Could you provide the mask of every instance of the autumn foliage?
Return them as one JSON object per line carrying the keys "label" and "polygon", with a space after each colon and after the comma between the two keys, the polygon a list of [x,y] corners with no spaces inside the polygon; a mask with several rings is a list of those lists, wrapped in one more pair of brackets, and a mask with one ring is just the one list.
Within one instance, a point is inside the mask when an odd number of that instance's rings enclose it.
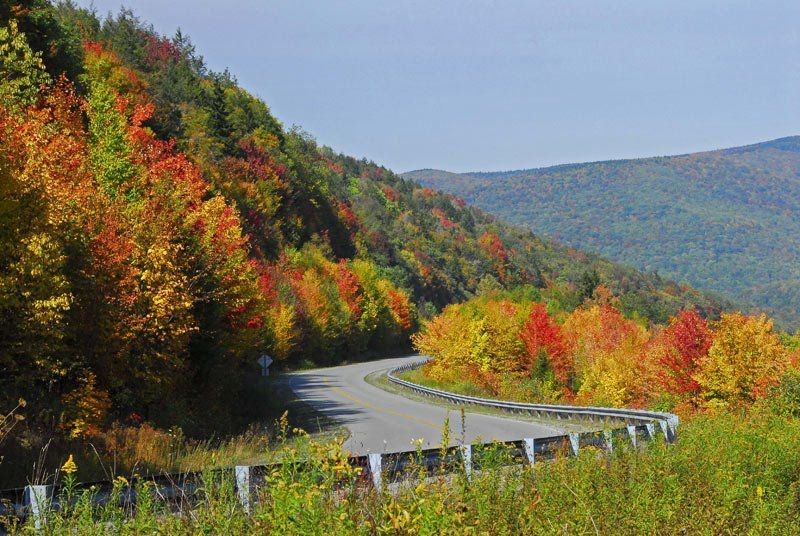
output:
{"label": "autumn foliage", "polygon": [[[49,79],[37,55],[13,26],[7,35],[27,58],[28,80],[4,89],[21,105],[0,107],[0,312],[5,320],[0,330],[0,366],[4,398],[23,395],[36,405],[50,404],[56,411],[41,418],[56,421],[59,429],[71,437],[93,435],[113,420],[136,414],[152,419],[181,403],[188,418],[209,419],[224,414],[243,377],[256,375],[256,360],[262,352],[283,360],[310,358],[330,362],[371,349],[402,345],[417,320],[408,291],[383,276],[371,260],[336,256],[324,232],[290,245],[285,237],[298,232],[298,223],[285,215],[292,201],[277,137],[256,127],[227,156],[216,146],[198,147],[194,160],[173,141],[160,140],[150,127],[155,108],[141,75],[99,42],[85,42],[81,95],[66,78],[40,88]],[[178,54],[170,42],[149,39],[146,50],[153,63],[175,62]],[[357,218],[350,211],[346,222],[352,234]],[[213,128],[213,117],[205,116],[200,129]],[[196,393],[202,393],[203,404],[192,410]]]}
{"label": "autumn foliage", "polygon": [[458,383],[469,377],[474,385],[495,395],[508,396],[541,402],[573,401],[582,404],[666,408],[730,407],[749,403],[766,395],[790,367],[790,354],[766,317],[751,317],[737,313],[723,314],[720,320],[709,323],[694,310],[682,310],[665,326],[648,326],[626,317],[611,305],[597,305],[590,300],[576,309],[566,310],[556,302],[549,302],[555,313],[549,314],[547,303],[524,300],[510,301],[499,292],[450,307],[425,324],[413,340],[420,351],[434,357],[424,370],[436,381]]}
{"label": "autumn foliage", "polygon": [[778,335],[773,329],[773,323],[763,315],[757,316],[746,316],[739,313],[724,313],[716,326],[712,342],[707,354],[701,358],[699,369],[694,376],[701,389],[701,395],[707,404],[724,406],[744,402],[751,402],[766,395],[770,387],[775,386],[789,365],[789,357],[787,349],[782,345]]}
{"label": "autumn foliage", "polygon": [[697,396],[700,391],[700,385],[694,377],[700,367],[701,360],[707,355],[713,341],[713,334],[706,321],[695,310],[684,310],[672,319],[668,327],[664,329],[661,335],[664,345],[661,349],[661,354],[658,360],[659,368],[659,378],[665,390],[676,395],[684,395]]}
{"label": "autumn foliage", "polygon": [[[116,422],[186,427],[187,432],[205,436],[249,423],[247,389],[257,386],[257,357],[266,352],[282,366],[337,363],[357,355],[409,347],[409,337],[423,317],[431,319],[416,345],[437,358],[429,367],[430,374],[448,380],[464,379],[499,395],[519,385],[536,389],[537,397],[640,405],[652,399],[651,383],[676,396],[735,400],[761,395],[784,365],[769,368],[768,357],[753,359],[760,373],[753,381],[724,386],[719,371],[735,368],[724,356],[744,342],[694,344],[690,327],[644,328],[644,319],[665,321],[684,304],[695,304],[703,314],[719,312],[720,302],[698,292],[557,245],[503,223],[456,198],[418,185],[372,162],[335,153],[298,128],[285,129],[266,104],[240,87],[230,73],[209,70],[186,35],[161,36],[126,9],[103,20],[72,2],[36,1],[14,3],[0,23],[0,319],[0,404],[24,397],[37,412],[27,421],[32,428],[63,437],[86,438]],[[539,298],[523,299],[508,289],[541,290]],[[770,329],[758,339],[770,343]],[[746,323],[730,331],[755,328]],[[450,306],[478,295],[475,301]]]}
{"label": "autumn foliage", "polygon": [[563,338],[560,327],[547,313],[544,304],[535,304],[532,309],[521,330],[519,335],[525,346],[525,351],[521,359],[523,368],[527,371],[533,371],[537,361],[544,357],[553,371],[556,378],[568,392],[572,394],[572,384],[575,373],[574,363],[568,354],[568,347]]}

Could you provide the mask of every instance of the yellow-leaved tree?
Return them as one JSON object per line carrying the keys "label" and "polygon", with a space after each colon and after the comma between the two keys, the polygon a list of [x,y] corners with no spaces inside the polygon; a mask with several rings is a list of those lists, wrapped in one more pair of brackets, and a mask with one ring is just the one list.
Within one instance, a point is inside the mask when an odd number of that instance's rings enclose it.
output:
{"label": "yellow-leaved tree", "polygon": [[715,326],[714,340],[706,356],[700,363],[699,371],[694,376],[700,386],[702,397],[708,407],[724,407],[752,401],[764,395],[769,387],[777,383],[780,377],[789,365],[789,357],[787,349],[782,345],[778,334],[773,329],[773,322],[763,314],[759,316],[747,316],[740,313],[723,314]]}
{"label": "yellow-leaved tree", "polygon": [[622,406],[631,404],[640,405],[645,395],[642,378],[646,376],[647,363],[645,348],[649,332],[634,321],[627,319],[616,309],[608,305],[594,305],[587,308],[577,309],[568,316],[563,326],[563,334],[574,360],[578,391],[577,398],[578,402],[599,405]]}
{"label": "yellow-leaved tree", "polygon": [[471,325],[473,320],[462,314],[458,305],[452,305],[445,308],[442,313],[426,323],[421,331],[411,336],[417,351],[435,358],[426,365],[426,373],[432,378],[442,381],[452,380],[460,376],[464,366],[470,358],[477,334]]}
{"label": "yellow-leaved tree", "polygon": [[528,312],[528,308],[523,308],[508,300],[489,301],[486,306],[481,325],[483,344],[479,351],[473,353],[479,362],[481,372],[511,373],[521,370],[521,357],[524,353],[524,344],[518,335]]}

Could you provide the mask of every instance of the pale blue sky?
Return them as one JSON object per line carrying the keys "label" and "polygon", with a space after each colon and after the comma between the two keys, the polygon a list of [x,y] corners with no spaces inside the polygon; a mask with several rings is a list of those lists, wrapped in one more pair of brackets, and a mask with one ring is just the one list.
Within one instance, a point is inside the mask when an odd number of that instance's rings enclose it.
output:
{"label": "pale blue sky", "polygon": [[322,143],[355,156],[365,156],[400,172],[428,166],[456,171],[517,169],[569,162],[681,153],[745,144],[800,133],[800,1],[750,1],[460,1],[150,0],[93,0],[100,14],[127,5],[162,33],[172,35],[178,27],[188,34],[213,70],[230,69],[244,87],[263,98],[283,123],[301,125]]}

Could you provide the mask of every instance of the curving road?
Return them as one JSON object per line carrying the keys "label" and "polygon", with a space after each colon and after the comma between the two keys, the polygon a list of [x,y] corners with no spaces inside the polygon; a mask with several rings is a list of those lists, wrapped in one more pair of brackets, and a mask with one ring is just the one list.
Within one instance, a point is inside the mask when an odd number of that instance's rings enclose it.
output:
{"label": "curving road", "polygon": [[[373,372],[391,369],[411,361],[419,360],[421,356],[410,356],[292,373],[288,384],[301,399],[340,422],[352,432],[343,448],[356,455],[374,452],[395,452],[411,450],[413,441],[422,439],[422,449],[440,446],[445,419],[449,412],[451,445],[459,443],[462,435],[460,412],[410,399],[383,390],[367,383],[364,378]],[[502,441],[558,435],[564,431],[546,425],[475,413],[467,411],[465,420],[464,435],[467,442],[498,440]]]}

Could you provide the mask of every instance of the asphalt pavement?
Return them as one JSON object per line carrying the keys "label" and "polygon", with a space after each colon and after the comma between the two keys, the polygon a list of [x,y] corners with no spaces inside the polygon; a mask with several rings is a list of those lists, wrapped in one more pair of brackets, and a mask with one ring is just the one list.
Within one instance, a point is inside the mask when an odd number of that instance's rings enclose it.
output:
{"label": "asphalt pavement", "polygon": [[441,406],[403,397],[367,383],[364,378],[373,372],[388,370],[409,362],[421,360],[421,356],[409,356],[292,373],[289,384],[299,398],[336,420],[349,429],[351,435],[343,447],[356,456],[372,452],[386,453],[413,450],[421,438],[423,449],[441,446],[445,420],[449,417],[450,445],[459,444],[462,438],[469,443],[493,441],[504,441],[551,436],[564,433],[556,427],[467,411],[462,435],[461,413]]}

